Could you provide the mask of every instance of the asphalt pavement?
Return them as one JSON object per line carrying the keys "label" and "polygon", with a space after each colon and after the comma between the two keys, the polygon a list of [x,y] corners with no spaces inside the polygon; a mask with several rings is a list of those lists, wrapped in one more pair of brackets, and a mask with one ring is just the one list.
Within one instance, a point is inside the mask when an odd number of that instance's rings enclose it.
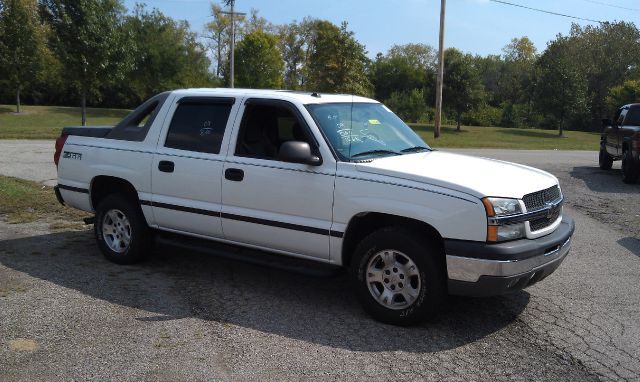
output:
{"label": "asphalt pavement", "polygon": [[[46,223],[11,225],[0,221],[0,380],[16,381],[63,380],[424,380],[471,381],[498,380],[545,381],[640,380],[640,247],[635,220],[640,214],[640,185],[622,185],[618,164],[609,172],[597,169],[597,152],[567,151],[454,150],[463,153],[519,162],[547,170],[559,177],[567,201],[565,211],[575,218],[577,226],[570,255],[552,276],[526,290],[506,296],[482,299],[452,298],[438,318],[415,327],[399,328],[374,322],[357,305],[343,273],[321,277],[288,272],[185,251],[160,251],[145,263],[121,267],[102,259],[89,230],[53,232]],[[40,182],[55,178],[55,167],[50,165],[53,142],[0,141],[0,174],[26,177]]]}

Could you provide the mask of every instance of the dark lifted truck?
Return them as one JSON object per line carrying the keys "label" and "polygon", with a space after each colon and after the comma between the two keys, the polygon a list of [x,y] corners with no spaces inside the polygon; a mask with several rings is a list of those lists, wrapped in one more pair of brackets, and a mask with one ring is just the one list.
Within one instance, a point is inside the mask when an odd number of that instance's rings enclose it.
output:
{"label": "dark lifted truck", "polygon": [[624,105],[619,108],[613,120],[603,119],[603,132],[602,130],[599,158],[599,165],[601,169],[610,170],[614,160],[622,160],[622,178],[625,183],[635,183],[640,175],[640,161],[639,157],[640,149],[640,103]]}

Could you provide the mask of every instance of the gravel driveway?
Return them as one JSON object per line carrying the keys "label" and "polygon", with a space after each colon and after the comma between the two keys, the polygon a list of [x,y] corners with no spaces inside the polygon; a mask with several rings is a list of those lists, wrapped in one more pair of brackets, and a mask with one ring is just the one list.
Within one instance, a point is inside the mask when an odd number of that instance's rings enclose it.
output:
{"label": "gravel driveway", "polygon": [[[0,378],[8,381],[67,380],[445,380],[449,381],[524,380],[640,380],[640,248],[639,233],[640,185],[623,185],[616,170],[608,173],[597,169],[597,153],[583,152],[482,150],[454,150],[460,152],[515,161],[543,168],[559,176],[567,201],[566,212],[575,217],[577,226],[572,252],[554,275],[526,290],[507,296],[483,299],[453,298],[438,318],[417,327],[399,328],[377,323],[363,313],[352,296],[344,273],[321,276],[288,272],[184,251],[162,251],[145,263],[133,266],[118,266],[103,259],[96,248],[90,231],[50,232],[44,224],[9,225],[0,221]],[[0,174],[33,175],[33,163],[50,164],[52,142],[0,143]],[[55,167],[41,173],[36,180],[43,181],[55,177]],[[6,158],[5,145],[14,146],[14,158]]]}

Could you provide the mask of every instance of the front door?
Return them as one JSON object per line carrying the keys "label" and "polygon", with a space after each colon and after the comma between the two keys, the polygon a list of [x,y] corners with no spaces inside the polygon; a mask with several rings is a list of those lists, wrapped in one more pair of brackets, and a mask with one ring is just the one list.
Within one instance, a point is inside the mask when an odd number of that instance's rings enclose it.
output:
{"label": "front door", "polygon": [[237,136],[237,144],[230,146],[229,155],[225,164],[222,188],[223,201],[222,212],[222,225],[226,239],[284,252],[318,258],[329,259],[329,242],[331,229],[335,168],[333,158],[327,159],[319,166],[285,162],[278,159],[279,146],[284,142],[291,140],[307,142],[320,155],[317,142],[303,118],[294,105],[284,101],[252,99],[247,101]]}
{"label": "front door", "polygon": [[616,116],[613,122],[613,126],[608,130],[607,135],[607,144],[608,148],[607,151],[611,154],[617,157],[622,154],[621,149],[620,128],[623,123],[627,113],[628,109],[626,108],[621,108],[616,114]]}

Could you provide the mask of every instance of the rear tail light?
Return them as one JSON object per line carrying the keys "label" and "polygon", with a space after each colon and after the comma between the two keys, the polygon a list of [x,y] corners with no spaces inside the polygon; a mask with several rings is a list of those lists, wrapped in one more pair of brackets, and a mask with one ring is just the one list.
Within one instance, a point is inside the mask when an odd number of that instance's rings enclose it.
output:
{"label": "rear tail light", "polygon": [[59,161],[60,157],[65,143],[68,137],[68,135],[61,135],[60,137],[56,139],[55,145],[54,162],[57,168]]}

